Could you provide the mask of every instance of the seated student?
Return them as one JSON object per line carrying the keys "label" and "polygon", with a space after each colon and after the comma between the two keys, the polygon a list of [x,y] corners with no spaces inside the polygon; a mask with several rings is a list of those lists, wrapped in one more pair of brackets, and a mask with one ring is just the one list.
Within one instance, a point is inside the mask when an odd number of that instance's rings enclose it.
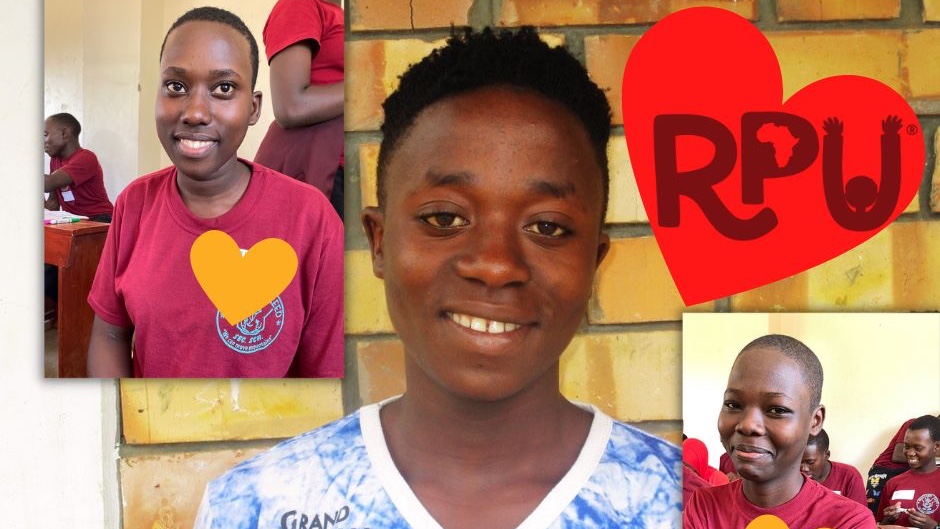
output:
{"label": "seated student", "polygon": [[726,484],[730,481],[726,475],[708,464],[708,451],[706,445],[701,440],[694,438],[686,438],[682,444],[682,455],[683,463],[693,469],[695,473],[704,479],[712,486]]}
{"label": "seated student", "polygon": [[800,465],[809,435],[818,433],[824,421],[825,409],[820,403],[823,379],[822,367],[816,355],[803,343],[789,336],[767,335],[752,341],[739,353],[731,369],[718,422],[719,435],[741,479],[727,485],[698,490],[692,494],[683,516],[685,529],[742,529],[760,515],[774,515],[785,523],[789,529],[817,529],[822,527],[836,529],[875,528],[875,522],[870,512],[856,502],[835,494],[800,473]]}
{"label": "seated student", "polygon": [[384,280],[390,317],[405,348],[406,393],[281,444],[241,464],[208,485],[196,524],[200,528],[288,527],[328,515],[348,527],[397,528],[675,528],[680,521],[680,454],[676,447],[606,416],[594,407],[571,404],[559,391],[559,358],[584,318],[596,270],[610,243],[602,229],[608,189],[606,149],[610,128],[609,105],[581,64],[562,48],[549,48],[530,27],[516,33],[485,31],[454,38],[403,74],[398,90],[386,100],[378,169],[378,208],[367,208],[361,216],[371,244],[374,272]]}
{"label": "seated student", "polygon": [[909,470],[891,479],[886,484],[880,499],[877,518],[883,523],[923,529],[934,529],[940,525],[940,474],[937,470],[936,458],[940,452],[940,419],[930,415],[925,415],[912,421],[904,435],[904,454],[908,462]]}
{"label": "seated student", "polygon": [[70,213],[87,217],[91,220],[110,223],[114,207],[108,197],[104,184],[102,168],[95,154],[91,151],[80,146],[79,137],[81,130],[81,125],[75,117],[67,113],[60,113],[48,117],[45,122],[44,139],[44,150],[51,157],[50,166],[50,174],[44,176],[44,191],[51,193],[45,209],[56,210],[60,208]]}
{"label": "seated student", "polygon": [[876,459],[869,471],[866,482],[866,490],[867,504],[873,514],[877,514],[881,493],[888,480],[900,474],[909,470],[906,457],[904,455],[904,437],[908,426],[914,421],[913,417],[903,423],[886,447]]}
{"label": "seated student", "polygon": [[[258,65],[258,48],[249,30],[237,16],[221,9],[206,7],[188,11],[169,28],[160,55],[160,84],[156,106],[157,136],[174,165],[133,181],[120,195],[88,302],[96,313],[89,347],[88,366],[89,376],[199,377],[338,377],[343,375],[343,230],[341,222],[322,193],[302,183],[236,156],[248,127],[258,120],[262,95],[254,89]],[[245,251],[263,239],[278,238],[291,245],[299,261],[295,277],[281,294],[253,315],[232,326],[209,300],[192,271],[189,251],[197,238],[208,230],[223,230]]]}
{"label": "seated student", "polygon": [[[50,157],[50,174],[44,175],[44,191],[50,193],[44,204],[45,208],[53,211],[61,209],[70,213],[87,217],[91,220],[99,222],[111,222],[113,207],[105,189],[102,168],[96,156],[92,151],[81,147],[79,139],[81,128],[79,121],[70,113],[59,113],[45,119],[44,140],[44,150]],[[45,310],[47,323],[51,326],[55,318],[58,295],[58,268],[47,263],[44,267]]]}
{"label": "seated student", "polygon": [[802,459],[801,470],[803,474],[836,493],[856,501],[860,504],[867,507],[865,490],[861,476],[857,469],[849,465],[830,460],[829,437],[825,430],[821,429],[819,434],[810,436]]}

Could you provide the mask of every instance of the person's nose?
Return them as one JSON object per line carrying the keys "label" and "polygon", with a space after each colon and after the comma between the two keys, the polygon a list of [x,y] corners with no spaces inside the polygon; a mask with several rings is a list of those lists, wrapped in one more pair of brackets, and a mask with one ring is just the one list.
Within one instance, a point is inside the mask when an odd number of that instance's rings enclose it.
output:
{"label": "person's nose", "polygon": [[801,463],[800,468],[800,469],[803,474],[809,474],[810,472],[810,468],[808,464],[806,463]]}
{"label": "person's nose", "polygon": [[755,407],[749,407],[744,409],[737,425],[737,431],[743,435],[758,436],[764,434],[763,416],[760,410]]}
{"label": "person's nose", "polygon": [[184,124],[191,125],[205,125],[211,122],[211,113],[210,96],[200,90],[192,90],[185,99],[181,118]]}
{"label": "person's nose", "polygon": [[[471,240],[467,240],[461,256],[457,262],[456,268],[461,277],[479,282],[490,288],[498,288],[526,283],[531,277],[531,270],[524,254],[522,229],[514,230],[510,227],[504,227],[497,229],[487,229],[487,226],[479,226],[473,234]],[[486,222],[491,226],[496,223]]]}

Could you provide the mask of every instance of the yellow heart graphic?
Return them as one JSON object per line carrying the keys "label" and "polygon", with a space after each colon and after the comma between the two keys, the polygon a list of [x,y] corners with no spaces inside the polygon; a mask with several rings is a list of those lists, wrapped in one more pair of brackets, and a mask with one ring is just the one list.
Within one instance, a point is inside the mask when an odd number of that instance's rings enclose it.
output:
{"label": "yellow heart graphic", "polygon": [[190,259],[195,277],[210,300],[231,325],[235,325],[277,298],[291,282],[297,272],[298,260],[295,251],[286,241],[274,238],[265,239],[256,243],[243,257],[237,244],[226,232],[211,229],[199,236],[191,246]]}

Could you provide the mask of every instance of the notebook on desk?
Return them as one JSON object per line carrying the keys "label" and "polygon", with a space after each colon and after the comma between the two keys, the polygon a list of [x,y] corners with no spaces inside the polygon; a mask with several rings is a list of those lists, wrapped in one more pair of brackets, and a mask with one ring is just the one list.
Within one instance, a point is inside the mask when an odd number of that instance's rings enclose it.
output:
{"label": "notebook on desk", "polygon": [[77,215],[64,211],[58,211],[44,210],[44,225],[79,222],[77,221],[88,219],[88,216]]}

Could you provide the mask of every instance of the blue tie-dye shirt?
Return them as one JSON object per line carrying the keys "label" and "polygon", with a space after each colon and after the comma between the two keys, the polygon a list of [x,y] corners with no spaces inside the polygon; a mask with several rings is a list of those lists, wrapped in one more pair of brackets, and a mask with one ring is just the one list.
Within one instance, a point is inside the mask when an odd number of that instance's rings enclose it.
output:
{"label": "blue tie-dye shirt", "polygon": [[[196,529],[381,529],[392,528],[441,529],[423,506],[396,469],[386,446],[379,419],[380,404],[372,404],[347,417],[284,442],[236,466],[208,485],[196,522]],[[681,524],[681,455],[676,447],[628,425],[617,422],[592,407],[594,415],[590,433],[574,466],[517,529],[679,528]]]}

